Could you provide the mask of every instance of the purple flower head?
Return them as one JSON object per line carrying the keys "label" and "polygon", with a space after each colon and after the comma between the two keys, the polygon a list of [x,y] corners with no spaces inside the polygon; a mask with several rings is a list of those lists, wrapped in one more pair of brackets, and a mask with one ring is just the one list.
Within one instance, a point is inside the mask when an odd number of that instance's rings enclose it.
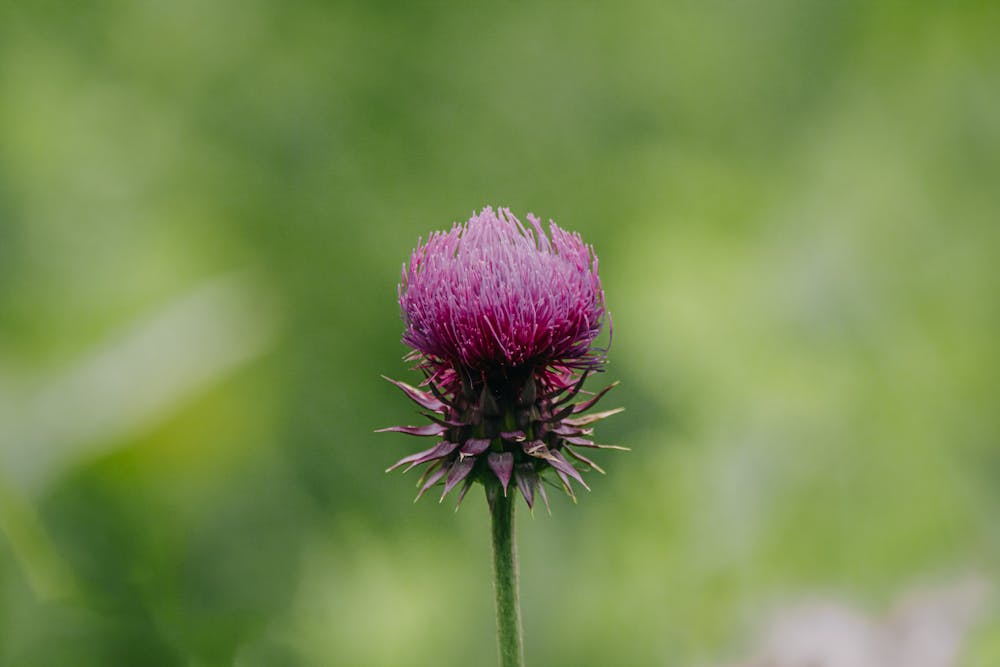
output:
{"label": "purple flower head", "polygon": [[506,209],[485,208],[480,214],[446,232],[437,232],[414,250],[408,269],[404,267],[399,299],[406,325],[403,342],[438,363],[477,370],[558,364],[565,367],[596,368],[603,359],[590,345],[603,329],[604,296],[597,270],[598,263],[591,247],[583,243],[579,235],[565,231],[551,221],[549,239],[535,215],[526,216],[532,228],[527,228]]}
{"label": "purple flower head", "polygon": [[574,404],[589,373],[603,369],[606,350],[594,347],[606,315],[596,256],[577,234],[568,232],[551,222],[548,236],[535,216],[528,214],[528,228],[506,209],[487,209],[445,232],[436,232],[414,250],[408,267],[404,265],[398,296],[405,324],[403,342],[414,350],[409,357],[425,375],[424,390],[390,379],[424,410],[431,423],[423,426],[397,426],[382,430],[441,439],[432,448],[404,458],[391,468],[427,464],[418,497],[435,484],[443,484],[442,499],[461,482],[460,501],[475,480],[484,483],[490,502],[515,485],[531,507],[537,492],[547,503],[542,483],[552,471],[566,492],[573,496],[571,479],[587,487],[578,468],[566,455],[587,468],[601,469],[577,448],[623,448],[594,443],[591,424],[621,410],[579,416],[615,385]]}

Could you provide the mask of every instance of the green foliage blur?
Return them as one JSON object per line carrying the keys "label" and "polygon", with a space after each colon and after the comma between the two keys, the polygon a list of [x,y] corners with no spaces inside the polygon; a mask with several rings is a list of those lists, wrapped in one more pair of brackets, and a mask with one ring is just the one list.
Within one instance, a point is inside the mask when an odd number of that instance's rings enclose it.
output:
{"label": "green foliage blur", "polygon": [[[755,623],[782,601],[819,590],[879,615],[909,586],[971,573],[998,582],[1000,526],[1000,4],[811,2],[461,3],[46,1],[0,3],[0,665],[15,667],[206,665],[489,666],[495,659],[487,514],[482,493],[472,493],[458,513],[429,499],[413,505],[415,478],[382,471],[423,442],[373,429],[422,419],[380,373],[409,380],[395,291],[400,267],[419,238],[491,204],[554,219],[595,245],[615,326],[606,381],[623,381],[605,402],[628,410],[599,426],[600,440],[633,448],[597,456],[608,476],[590,475],[593,492],[517,518],[528,663],[549,666],[713,665],[740,659],[750,650]],[[1000,665],[1000,615],[995,595],[963,648],[963,666]]]}

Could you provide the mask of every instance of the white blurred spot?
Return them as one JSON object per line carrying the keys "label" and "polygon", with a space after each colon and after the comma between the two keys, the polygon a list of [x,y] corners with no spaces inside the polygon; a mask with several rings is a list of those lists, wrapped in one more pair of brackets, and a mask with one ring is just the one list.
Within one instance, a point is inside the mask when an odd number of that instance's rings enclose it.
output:
{"label": "white blurred spot", "polygon": [[983,578],[972,577],[949,585],[915,590],[904,595],[886,618],[875,618],[844,602],[819,599],[796,604],[781,610],[771,618],[758,639],[754,659],[731,667],[956,667],[967,635],[986,611],[992,588]]}

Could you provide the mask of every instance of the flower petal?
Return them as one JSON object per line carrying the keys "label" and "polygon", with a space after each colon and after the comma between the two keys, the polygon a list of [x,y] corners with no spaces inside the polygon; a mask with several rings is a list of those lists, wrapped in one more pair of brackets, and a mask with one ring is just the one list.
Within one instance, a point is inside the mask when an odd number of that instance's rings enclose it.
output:
{"label": "flower petal", "polygon": [[457,512],[469,489],[473,484],[475,480],[471,477],[466,477],[465,482],[459,492],[455,510]]}
{"label": "flower petal", "polygon": [[491,441],[490,439],[481,439],[472,438],[467,439],[460,450],[460,454],[464,456],[477,456],[489,448]]}
{"label": "flower petal", "polygon": [[568,401],[573,399],[580,391],[589,374],[585,371],[573,385],[565,387],[561,387],[547,397],[553,398],[568,390],[568,393],[564,396],[562,396],[553,402],[553,406],[557,406]]}
{"label": "flower petal", "polygon": [[429,437],[441,435],[448,431],[448,427],[437,423],[433,423],[428,425],[418,426],[396,426],[388,427],[376,430],[376,432],[397,432],[420,437]]}
{"label": "flower petal", "polygon": [[447,419],[430,412],[421,412],[421,414],[425,416],[433,422],[448,427],[457,427],[468,426],[468,423],[451,419]]}
{"label": "flower petal", "polygon": [[551,508],[548,501],[547,494],[544,488],[544,484],[540,481],[537,486],[537,490],[542,498],[547,510],[548,514],[551,515]]}
{"label": "flower petal", "polygon": [[557,434],[565,436],[573,436],[586,435],[593,432],[591,430],[572,426],[565,423],[561,423],[549,428],[550,431]]}
{"label": "flower petal", "polygon": [[561,452],[550,450],[551,458],[546,457],[550,465],[558,471],[570,476],[577,481],[589,491],[589,487],[583,479],[578,470],[568,462]]}
{"label": "flower petal", "polygon": [[412,400],[419,405],[429,410],[436,412],[443,412],[446,406],[446,404],[433,396],[432,394],[422,391],[408,384],[383,375],[382,377],[398,387]]}
{"label": "flower petal", "polygon": [[435,459],[440,460],[450,454],[457,447],[457,443],[442,441],[430,452],[410,462],[408,466],[403,470],[404,474],[416,466]]}
{"label": "flower petal", "polygon": [[423,451],[406,457],[398,461],[385,471],[389,472],[404,464],[412,464],[406,469],[408,470],[417,465],[434,459],[443,457],[450,453],[457,447],[457,443],[443,441],[428,449]]}
{"label": "flower petal", "polygon": [[580,454],[573,450],[568,446],[564,446],[563,450],[569,453],[574,458],[589,466],[591,468],[602,474],[607,474],[604,470],[589,458]]}
{"label": "flower petal", "polygon": [[518,464],[514,473],[514,477],[518,487],[529,508],[533,508],[534,496],[534,490],[538,483],[538,476],[533,467],[529,462],[522,464]]}
{"label": "flower petal", "polygon": [[472,470],[475,464],[475,459],[459,459],[453,463],[448,473],[443,492],[439,501],[442,502],[447,494],[460,482],[466,478]]}
{"label": "flower petal", "polygon": [[556,472],[562,482],[563,488],[566,493],[570,496],[575,504],[577,500],[571,484],[569,477],[564,473],[562,471],[556,470]]}
{"label": "flower petal", "polygon": [[616,445],[596,444],[592,441],[581,437],[564,437],[563,439],[566,443],[578,446],[602,449],[612,449],[622,451],[631,451],[631,448]]}
{"label": "flower petal", "polygon": [[589,414],[584,416],[570,419],[565,419],[562,423],[572,426],[584,426],[601,420],[605,418],[624,411],[624,407],[618,408],[602,412]]}
{"label": "flower petal", "polygon": [[508,486],[511,476],[513,468],[513,454],[509,452],[504,452],[500,453],[492,452],[487,456],[487,462],[489,466],[503,486],[504,494],[506,496]]}
{"label": "flower petal", "polygon": [[551,452],[543,441],[538,440],[522,443],[522,448],[525,454],[536,458],[547,459],[551,457]]}
{"label": "flower petal", "polygon": [[588,400],[573,405],[573,412],[578,413],[582,412],[592,407],[608,392],[620,384],[618,380],[610,384],[598,392],[595,396]]}
{"label": "flower petal", "polygon": [[448,471],[448,466],[441,466],[427,476],[426,480],[415,498],[414,502],[418,501],[425,491],[427,490],[441,479]]}

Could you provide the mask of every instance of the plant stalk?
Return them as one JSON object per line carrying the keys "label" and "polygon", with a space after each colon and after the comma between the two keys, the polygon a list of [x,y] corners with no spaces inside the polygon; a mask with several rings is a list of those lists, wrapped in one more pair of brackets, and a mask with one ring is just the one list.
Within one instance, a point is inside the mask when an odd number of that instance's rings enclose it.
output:
{"label": "plant stalk", "polygon": [[491,510],[492,520],[492,542],[493,546],[498,647],[501,667],[524,667],[520,609],[518,595],[518,580],[516,548],[513,523],[514,513],[514,489],[510,489],[508,496],[498,493]]}

